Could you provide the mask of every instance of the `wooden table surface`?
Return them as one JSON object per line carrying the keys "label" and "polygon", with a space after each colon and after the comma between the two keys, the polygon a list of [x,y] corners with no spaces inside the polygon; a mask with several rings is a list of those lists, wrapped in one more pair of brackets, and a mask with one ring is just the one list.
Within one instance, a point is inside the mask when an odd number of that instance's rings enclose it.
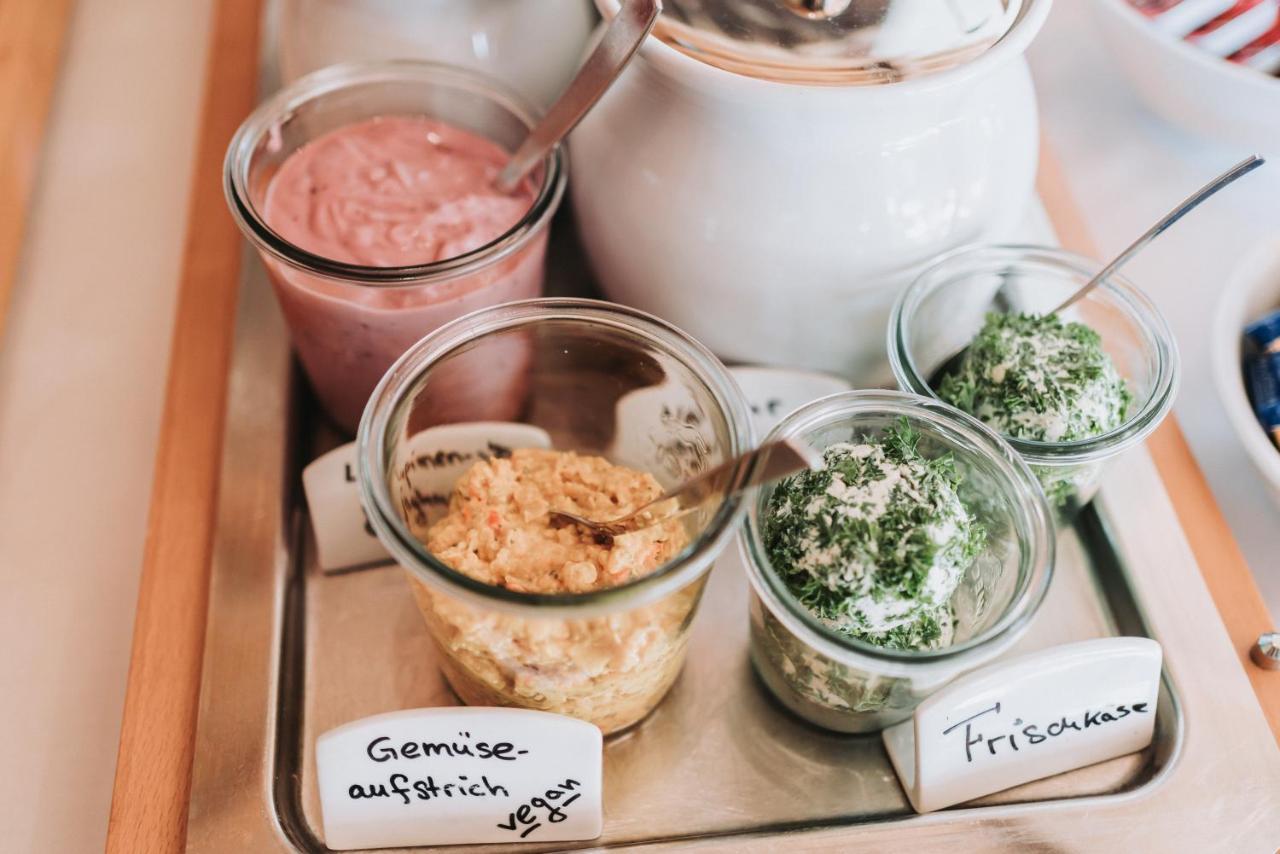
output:
{"label": "wooden table surface", "polygon": [[[150,490],[188,196],[212,0],[0,0],[0,173],[22,177],[25,207],[7,193],[0,202],[0,275],[13,278],[0,337],[0,704],[0,850],[17,854],[78,854],[101,850],[106,836]],[[24,112],[41,100],[46,102],[43,141],[35,131],[34,112]],[[21,251],[9,240],[22,221]],[[48,37],[65,24],[64,41]]]}
{"label": "wooden table surface", "polygon": [[[260,0],[217,0],[214,9],[191,188],[187,230],[154,479],[107,849],[120,852],[181,850],[184,837],[191,740],[197,705],[211,537],[240,240],[224,209],[220,189],[222,155],[230,135],[254,102]],[[1272,624],[1237,546],[1175,421],[1171,418],[1149,443],[1209,587],[1275,731],[1280,738],[1280,675],[1263,673],[1247,664],[1247,644]],[[69,6],[66,0],[38,4],[0,0],[0,158],[0,209],[25,212],[38,160],[40,130],[49,102]],[[1065,246],[1090,254],[1093,246],[1051,153],[1046,152],[1040,190]],[[25,215],[0,219],[0,325],[4,319],[7,289],[16,271]]]}

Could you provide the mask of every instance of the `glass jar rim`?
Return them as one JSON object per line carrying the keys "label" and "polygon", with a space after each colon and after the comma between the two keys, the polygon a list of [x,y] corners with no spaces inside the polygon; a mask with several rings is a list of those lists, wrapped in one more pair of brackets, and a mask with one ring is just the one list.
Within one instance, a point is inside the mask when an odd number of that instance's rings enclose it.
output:
{"label": "glass jar rim", "polygon": [[1056,537],[1049,509],[1038,481],[1025,461],[1001,436],[976,419],[942,401],[906,392],[882,390],[858,390],[832,394],[807,404],[784,418],[763,441],[774,441],[840,419],[866,415],[871,416],[900,415],[957,433],[985,454],[1020,492],[1010,503],[1031,533],[1028,547],[1022,550],[1020,571],[1026,576],[1003,615],[987,630],[962,643],[931,650],[899,650],[879,646],[837,632],[824,625],[790,593],[780,575],[773,568],[764,545],[757,491],[750,502],[740,539],[750,582],[771,612],[800,640],[824,655],[842,661],[871,659],[878,663],[908,667],[953,667],[956,662],[996,653],[1017,638],[1038,611],[1049,589],[1056,555]]}
{"label": "glass jar rim", "polygon": [[725,498],[700,535],[681,552],[653,572],[617,586],[581,593],[528,593],[490,585],[459,572],[433,556],[411,532],[395,510],[385,476],[388,428],[433,365],[481,337],[550,321],[581,322],[638,336],[686,366],[705,387],[722,411],[729,431],[727,456],[743,453],[755,441],[745,398],[727,369],[706,347],[670,323],[635,309],[597,300],[569,298],[537,298],[480,309],[438,328],[409,349],[384,375],[367,404],[357,434],[357,469],[362,504],[377,535],[399,563],[421,580],[477,604],[540,616],[589,617],[647,605],[688,585],[706,573],[746,510],[741,495]]}
{"label": "glass jar rim", "polygon": [[487,74],[449,64],[416,60],[391,60],[340,63],[306,74],[262,102],[241,124],[229,144],[224,163],[223,189],[229,207],[242,233],[260,250],[295,269],[359,286],[387,289],[425,284],[474,272],[512,255],[543,229],[558,208],[566,187],[568,167],[563,145],[558,145],[545,157],[538,195],[520,220],[493,240],[461,255],[422,264],[387,267],[369,266],[339,261],[312,253],[286,239],[269,226],[251,199],[248,188],[249,167],[258,144],[281,121],[303,105],[351,87],[386,82],[410,82],[465,87],[501,107],[530,129],[540,112],[506,85]]}
{"label": "glass jar rim", "polygon": [[[1167,322],[1152,300],[1139,288],[1122,275],[1113,274],[1084,298],[1085,303],[1105,295],[1111,297],[1152,340],[1157,372],[1149,394],[1140,407],[1115,429],[1096,436],[1064,442],[1046,442],[1000,434],[1002,439],[1034,464],[1056,466],[1087,463],[1111,456],[1144,440],[1160,423],[1173,405],[1179,381],[1179,358],[1175,340]],[[945,253],[925,268],[897,298],[891,311],[887,331],[887,347],[893,373],[900,386],[926,397],[942,400],[915,363],[908,321],[929,293],[958,275],[974,273],[996,263],[1005,269],[1022,261],[1053,267],[1087,280],[1101,270],[1103,265],[1080,254],[1056,247],[1025,244],[967,245]]]}

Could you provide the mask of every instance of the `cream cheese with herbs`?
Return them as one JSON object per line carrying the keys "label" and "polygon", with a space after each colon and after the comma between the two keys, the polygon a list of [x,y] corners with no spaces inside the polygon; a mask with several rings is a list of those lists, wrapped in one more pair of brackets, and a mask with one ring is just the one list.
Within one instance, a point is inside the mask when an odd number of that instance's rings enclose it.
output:
{"label": "cream cheese with herbs", "polygon": [[903,649],[937,648],[950,642],[953,618],[949,600],[981,548],[986,535],[956,493],[960,478],[950,455],[929,459],[918,452],[918,435],[904,422],[886,431],[885,436],[834,445],[825,451],[823,469],[803,472],[780,482],[769,499],[763,529],[765,546],[771,563],[801,604],[832,630],[881,646]]}
{"label": "cream cheese with herbs", "polygon": [[1113,430],[1124,422],[1132,396],[1108,355],[1103,351],[1099,334],[1083,323],[1065,322],[1055,314],[1043,315],[990,313],[956,369],[943,377],[938,386],[939,397],[971,414],[1002,433],[1015,438],[1046,442],[1068,442],[1094,437]]}

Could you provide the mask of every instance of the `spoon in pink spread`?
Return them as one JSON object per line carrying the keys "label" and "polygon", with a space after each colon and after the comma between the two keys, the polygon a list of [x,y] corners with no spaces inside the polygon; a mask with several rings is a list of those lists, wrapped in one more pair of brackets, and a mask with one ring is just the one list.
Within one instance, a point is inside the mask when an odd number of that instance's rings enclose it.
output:
{"label": "spoon in pink spread", "polygon": [[521,181],[578,123],[609,87],[626,66],[654,25],[661,9],[660,0],[623,0],[617,13],[609,23],[599,43],[562,94],[516,150],[494,182],[500,192],[509,193],[518,187]]}

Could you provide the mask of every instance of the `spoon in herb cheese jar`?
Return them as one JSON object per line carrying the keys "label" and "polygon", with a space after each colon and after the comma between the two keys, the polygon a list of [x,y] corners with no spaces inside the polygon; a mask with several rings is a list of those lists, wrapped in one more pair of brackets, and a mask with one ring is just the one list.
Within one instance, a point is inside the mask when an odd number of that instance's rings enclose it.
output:
{"label": "spoon in herb cheese jar", "polygon": [[[973,416],[1002,435],[1029,461],[1063,521],[1086,503],[1097,486],[1098,464],[1103,454],[1149,432],[1172,400],[1174,351],[1161,349],[1166,336],[1164,323],[1152,305],[1147,312],[1138,304],[1150,302],[1115,272],[1172,225],[1212,195],[1264,163],[1256,155],[1241,161],[1179,204],[1100,271],[1082,258],[1059,263],[1053,249],[993,247],[994,258],[1006,253],[1009,259],[992,267],[968,274],[955,274],[954,265],[964,266],[963,255],[942,260],[918,279],[899,302],[891,329],[891,356],[901,357],[903,305],[918,305],[919,297],[950,275],[984,290],[986,310],[975,335],[922,382],[927,392]],[[1166,354],[1150,363],[1130,360],[1134,343]],[[920,388],[898,360],[894,373],[905,388]],[[1017,309],[1019,299],[1032,299],[1031,305],[1057,305],[1050,313]],[[1084,319],[1103,319],[1109,341]],[[1080,301],[1088,299],[1085,309],[1068,311]],[[1119,308],[1114,294],[1127,294]]]}
{"label": "spoon in herb cheese jar", "polygon": [[1266,159],[1258,155],[1253,155],[1238,163],[1202,187],[1178,205],[1132,243],[1083,286],[1054,309],[1050,314],[1058,314],[1079,300],[1114,273],[1162,233],[1192,210],[1225,187],[1264,164]]}
{"label": "spoon in herb cheese jar", "polygon": [[[590,520],[572,513],[552,510],[549,515],[553,527],[576,525],[591,533],[599,544],[609,546],[615,537],[657,524],[664,523],[699,510],[710,497],[720,495],[726,498],[755,486],[774,481],[805,469],[820,469],[823,464],[823,457],[800,439],[788,438],[765,444],[714,467],[669,490],[626,516],[606,521]],[[661,505],[674,503],[674,512],[660,512]]]}
{"label": "spoon in herb cheese jar", "polygon": [[[1265,158],[1259,155],[1251,155],[1213,179],[1179,204],[1134,241],[1087,282],[1047,314],[1041,315],[1040,319],[1049,321],[1085,296],[1115,273],[1144,248],[1192,210],[1224,188],[1265,163]],[[960,349],[942,364],[936,373],[937,377],[954,374],[970,352],[972,345]],[[997,293],[996,300],[1002,299],[1002,295]]]}

